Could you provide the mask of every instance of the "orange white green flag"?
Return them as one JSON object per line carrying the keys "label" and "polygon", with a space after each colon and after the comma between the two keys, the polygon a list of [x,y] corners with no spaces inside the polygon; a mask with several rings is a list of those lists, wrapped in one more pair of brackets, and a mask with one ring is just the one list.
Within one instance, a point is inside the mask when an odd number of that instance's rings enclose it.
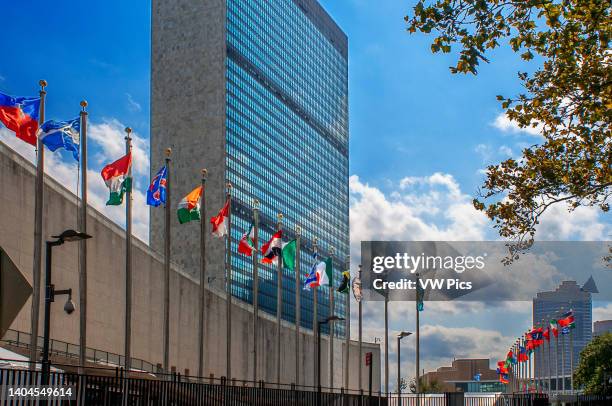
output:
{"label": "orange white green flag", "polygon": [[106,205],[121,205],[123,201],[123,197],[126,192],[131,190],[131,182],[130,171],[132,163],[132,157],[130,152],[128,154],[114,162],[105,166],[102,170],[101,174],[103,179],[110,191],[110,195]]}
{"label": "orange white green flag", "polygon": [[189,222],[193,220],[200,220],[200,208],[202,193],[202,186],[199,186],[194,189],[186,196],[179,203],[177,212],[179,223],[182,224]]}

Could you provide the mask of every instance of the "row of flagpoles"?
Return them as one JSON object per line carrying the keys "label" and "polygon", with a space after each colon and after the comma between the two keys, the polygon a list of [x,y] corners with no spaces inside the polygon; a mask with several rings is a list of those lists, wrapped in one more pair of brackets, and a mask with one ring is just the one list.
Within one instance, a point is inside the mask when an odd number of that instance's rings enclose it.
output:
{"label": "row of flagpoles", "polygon": [[[62,148],[70,152],[80,165],[81,181],[81,202],[79,207],[78,224],[79,231],[87,232],[87,102],[82,102],[79,117],[65,121],[45,121],[46,81],[40,81],[39,97],[14,97],[0,93],[0,121],[24,141],[36,147],[37,155],[37,167],[35,201],[35,240],[33,265],[32,336],[30,359],[37,360],[36,343],[38,327],[40,296],[44,159],[44,146],[52,152]],[[328,258],[318,258],[316,238],[314,248],[314,263],[304,282],[300,279],[301,228],[296,227],[296,239],[283,242],[282,213],[278,217],[277,229],[268,242],[258,249],[259,225],[258,201],[253,204],[253,223],[238,243],[238,253],[253,258],[253,303],[254,309],[253,380],[258,381],[257,361],[258,295],[258,254],[262,256],[262,263],[275,265],[277,269],[277,349],[276,381],[281,382],[280,355],[281,344],[282,278],[283,267],[295,271],[296,343],[295,382],[299,383],[300,290],[314,288],[313,331],[318,320],[317,309],[318,286],[329,286],[330,315],[335,315],[333,290],[348,294],[351,285],[348,260],[340,282],[336,287],[333,278],[333,247]],[[131,369],[132,259],[132,131],[128,126],[125,138],[125,155],[102,169],[101,175],[111,193],[106,205],[122,205],[125,199],[126,222],[125,261],[125,335],[124,350],[126,371]],[[171,217],[171,151],[168,147],[164,165],[153,178],[147,192],[147,204],[153,207],[164,206],[164,214],[163,331],[163,370],[169,372],[169,300]],[[202,170],[201,183],[178,203],[177,216],[180,224],[200,220],[201,245],[198,341],[198,376],[204,375],[204,336],[206,265],[205,257],[206,247],[206,170]],[[231,186],[228,182],[226,201],[216,216],[210,219],[212,236],[225,239],[226,245],[226,343],[226,376],[231,378],[231,309],[232,261],[231,230],[232,206]],[[87,289],[87,244],[81,240],[79,248],[79,304],[80,308],[79,363],[81,367],[85,364]],[[333,339],[335,329],[330,327],[330,386],[333,386]],[[349,298],[346,294],[346,350],[348,352]],[[353,280],[354,295],[360,300],[360,280]],[[348,355],[345,359],[345,383],[348,388]]]}
{"label": "row of flagpoles", "polygon": [[[568,388],[571,393],[574,389],[573,380],[573,336],[572,331],[575,327],[575,317],[572,309],[548,321],[543,320],[516,340],[509,350],[505,359],[497,362],[497,371],[500,382],[507,385],[507,391],[518,392],[550,392],[555,391],[564,393]],[[566,388],[566,365],[565,354],[566,336],[569,336],[569,364],[570,386]],[[561,352],[559,356],[559,334],[561,334]],[[554,351],[551,356],[551,349],[554,338]],[[554,372],[550,364],[555,364]],[[559,369],[559,363],[561,367],[561,375]]]}

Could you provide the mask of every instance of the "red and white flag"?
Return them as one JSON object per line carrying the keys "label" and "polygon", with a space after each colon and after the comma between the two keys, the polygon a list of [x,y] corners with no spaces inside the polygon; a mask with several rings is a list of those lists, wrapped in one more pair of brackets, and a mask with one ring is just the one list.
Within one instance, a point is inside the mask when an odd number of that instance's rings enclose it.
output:
{"label": "red and white flag", "polygon": [[212,227],[212,234],[215,236],[220,238],[226,236],[228,233],[228,225],[229,207],[230,201],[228,198],[223,208],[219,212],[217,216],[211,218],[210,220]]}

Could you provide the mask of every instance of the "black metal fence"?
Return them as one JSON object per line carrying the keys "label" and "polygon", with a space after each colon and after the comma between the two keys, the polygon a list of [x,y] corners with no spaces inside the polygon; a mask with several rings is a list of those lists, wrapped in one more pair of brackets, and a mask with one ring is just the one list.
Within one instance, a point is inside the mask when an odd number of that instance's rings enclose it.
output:
{"label": "black metal fence", "polygon": [[165,380],[116,376],[84,375],[65,372],[50,372],[50,385],[71,389],[72,397],[46,397],[40,396],[35,400],[31,394],[22,397],[18,396],[9,397],[8,388],[30,388],[40,385],[42,375],[40,371],[0,369],[0,406],[27,405],[37,405],[39,400],[44,399],[48,405],[136,406],[145,405],[182,405],[186,406],[215,405],[233,406],[252,405],[270,406],[287,405],[374,406],[387,406],[386,398],[371,396],[359,393],[305,391],[296,389],[267,387],[259,384],[249,385],[235,385],[225,380],[215,383],[203,383],[191,380]]}
{"label": "black metal fence", "polygon": [[[251,405],[260,406],[309,405],[340,406],[543,406],[556,403],[557,399],[549,399],[547,395],[539,393],[519,394],[472,394],[456,393],[434,394],[408,394],[384,396],[369,396],[365,393],[340,390],[333,391],[326,389],[319,391],[300,388],[242,381],[228,381],[224,379],[200,378],[174,376],[161,379],[151,374],[144,373],[126,378],[117,369],[115,375],[91,374],[80,374],[53,370],[50,375],[50,385],[59,388],[70,388],[72,392],[64,397],[58,395],[49,397],[39,396],[36,400],[31,392],[23,396],[9,396],[9,389],[23,388],[32,388],[40,386],[42,375],[41,370],[0,369],[0,406],[50,405],[133,406],[150,405],[187,406],[214,405],[233,406]],[[612,404],[610,397],[576,395],[563,399],[563,404],[579,406],[600,406]]]}

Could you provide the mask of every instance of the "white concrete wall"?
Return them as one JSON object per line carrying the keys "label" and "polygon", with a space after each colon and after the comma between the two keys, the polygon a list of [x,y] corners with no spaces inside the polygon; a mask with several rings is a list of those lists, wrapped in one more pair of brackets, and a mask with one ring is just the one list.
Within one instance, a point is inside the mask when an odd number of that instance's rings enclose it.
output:
{"label": "white concrete wall", "polygon": [[[125,249],[124,230],[96,211],[90,208],[88,222],[88,231],[94,238],[88,241],[88,347],[119,354],[123,353],[124,333],[124,256]],[[0,244],[32,284],[34,190],[35,167],[0,142]],[[133,287],[132,356],[154,363],[162,363],[162,258],[141,241],[133,238]],[[181,372],[188,368],[193,375],[197,370],[197,316],[198,282],[180,269],[174,266],[171,274],[170,345],[170,362]],[[225,302],[222,291],[209,290],[206,300],[205,372],[219,377],[225,374],[226,345],[225,328]],[[249,380],[252,376],[252,338],[253,315],[251,305],[235,302],[232,321],[232,370],[235,378]],[[68,228],[76,228],[76,196],[48,177],[45,182],[43,233],[44,238]],[[54,249],[53,266],[53,281],[57,289],[73,288],[74,302],[78,304],[77,244],[67,243]],[[260,378],[268,381],[275,380],[275,323],[273,317],[260,312],[258,350]],[[78,343],[79,308],[71,316],[64,313],[62,304],[60,299],[52,308],[52,338],[72,343]],[[291,383],[295,380],[295,331],[291,324],[284,324],[282,331],[282,382]],[[302,330],[302,378],[300,384],[313,385],[315,358],[313,336],[309,330]],[[343,342],[338,341],[335,347],[335,386],[343,386]],[[12,329],[29,332],[31,303],[28,301],[12,325]],[[363,352],[374,351],[374,387],[377,391],[380,384],[380,349],[378,345],[364,344]],[[351,388],[357,389],[357,346],[353,341],[350,353]],[[322,342],[322,381],[324,385],[328,382],[328,344],[325,336]],[[367,371],[364,366],[362,385],[367,389]],[[39,331],[42,331],[43,300],[41,300],[41,317]]]}

